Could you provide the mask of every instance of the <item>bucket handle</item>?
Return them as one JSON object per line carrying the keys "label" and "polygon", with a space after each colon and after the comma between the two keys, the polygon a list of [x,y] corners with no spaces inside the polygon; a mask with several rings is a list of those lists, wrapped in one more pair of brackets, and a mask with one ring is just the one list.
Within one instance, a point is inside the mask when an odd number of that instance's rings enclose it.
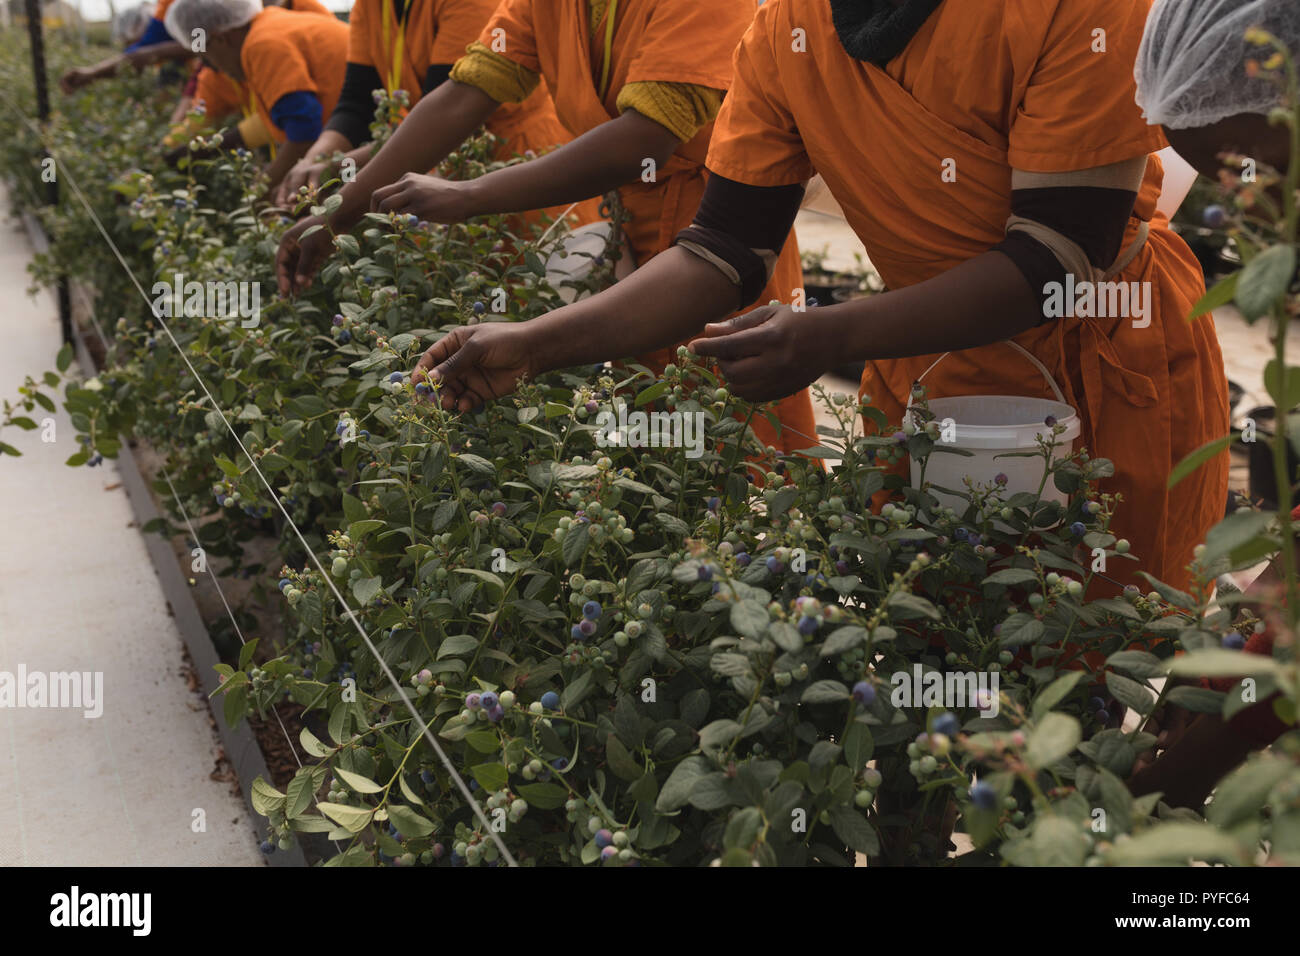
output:
{"label": "bucket handle", "polygon": [[[1007,345],[1019,352],[1041,373],[1049,385],[1057,400],[1063,404],[1067,404],[1064,396],[1059,386],[1047,368],[1034,355],[1014,341],[1004,340],[1003,344]],[[915,381],[919,382],[951,353],[946,351],[936,359]],[[909,391],[907,409],[910,413],[913,403],[913,397]]]}

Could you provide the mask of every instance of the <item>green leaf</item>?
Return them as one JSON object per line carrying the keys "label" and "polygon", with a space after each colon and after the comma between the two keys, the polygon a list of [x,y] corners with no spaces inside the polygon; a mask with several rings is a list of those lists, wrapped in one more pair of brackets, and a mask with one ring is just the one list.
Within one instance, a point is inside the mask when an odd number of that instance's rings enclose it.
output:
{"label": "green leaf", "polygon": [[[846,625],[838,628],[823,642],[820,652],[822,656],[831,656],[844,653],[857,647],[868,640],[868,633],[864,628],[854,625]],[[798,650],[797,646],[786,650]],[[791,628],[797,634],[797,629]],[[802,645],[802,637],[799,644]]]}
{"label": "green leaf", "polygon": [[1295,766],[1291,761],[1266,753],[1256,755],[1219,782],[1206,814],[1208,821],[1221,829],[1226,829],[1260,814],[1271,790],[1293,772]]}
{"label": "green leaf", "polygon": [[582,522],[576,522],[569,528],[564,537],[562,545],[562,556],[567,568],[574,569],[580,567],[582,559],[588,547],[590,540],[590,526]]}
{"label": "green leaf", "polygon": [[486,476],[494,476],[497,468],[489,461],[477,455],[466,453],[455,455],[454,459],[475,473]]}
{"label": "green leaf", "polygon": [[585,698],[592,688],[593,680],[591,671],[585,669],[572,681],[565,687],[561,695],[561,707],[566,710],[575,706]]}
{"label": "green leaf", "polygon": [[518,794],[532,807],[543,810],[549,810],[561,807],[568,800],[568,794],[565,789],[557,785],[549,783],[533,783],[521,785],[517,789]]}
{"label": "green leaf", "polygon": [[850,726],[843,740],[844,755],[848,766],[855,774],[859,773],[871,758],[874,750],[874,744],[870,729],[866,724],[855,721]]}
{"label": "green leaf", "polygon": [[1250,323],[1268,313],[1285,294],[1296,269],[1296,252],[1294,247],[1289,245],[1277,245],[1269,248],[1253,258],[1241,272],[1234,298],[1245,319]]}
{"label": "green leaf", "polygon": [[382,578],[378,576],[355,579],[352,585],[352,592],[359,605],[364,607],[370,604],[382,589]]}
{"label": "green leaf", "polygon": [[658,813],[670,813],[684,806],[688,801],[695,783],[711,770],[711,765],[707,759],[701,756],[689,756],[676,766],[665,782],[656,801],[655,808]]}
{"label": "green leaf", "polygon": [[1006,568],[998,571],[990,575],[983,580],[982,584],[994,584],[1012,586],[1030,584],[1038,585],[1038,576],[1036,572],[1030,569],[1012,568]]}
{"label": "green leaf", "polygon": [[1273,358],[1265,366],[1263,381],[1268,394],[1273,398],[1277,408],[1292,409],[1300,402],[1300,368],[1278,364],[1277,359]]}
{"label": "green leaf", "polygon": [[69,368],[73,358],[73,348],[71,342],[63,345],[56,357],[56,367],[60,373],[64,373]]}
{"label": "green leaf", "polygon": [[666,382],[661,381],[647,387],[638,393],[635,399],[635,407],[639,407],[649,402],[653,401],[665,393],[669,387]]}
{"label": "green leaf", "polygon": [[287,799],[286,795],[280,792],[259,775],[254,780],[250,788],[250,799],[255,811],[261,815],[266,816],[283,808]]}
{"label": "green leaf", "polygon": [[1208,648],[1203,650],[1194,650],[1173,659],[1168,665],[1168,673],[1176,676],[1199,677],[1236,677],[1259,676],[1282,677],[1282,667],[1272,658],[1264,655],[1243,653],[1222,648]]}
{"label": "green leaf", "polygon": [[1241,273],[1234,272],[1214,285],[1194,306],[1188,317],[1189,321],[1206,314],[1215,308],[1229,303],[1234,299]]}
{"label": "green leaf", "polygon": [[818,680],[807,687],[801,696],[801,703],[810,704],[816,704],[833,703],[849,699],[851,695],[849,690],[840,680]]}
{"label": "green leaf", "polygon": [[711,811],[736,803],[735,798],[726,775],[720,772],[713,772],[704,775],[697,779],[692,787],[689,799],[690,804],[700,810]]}
{"label": "green leaf", "polygon": [[330,752],[329,748],[305,727],[300,730],[300,741],[305,751],[313,756],[324,758],[329,756]]}
{"label": "green leaf", "polygon": [[1231,836],[1203,823],[1171,822],[1152,826],[1128,840],[1114,845],[1108,854],[1108,862],[1120,866],[1158,866],[1185,863],[1191,860],[1209,862],[1246,863],[1247,853]]}
{"label": "green leaf", "polygon": [[880,849],[877,834],[863,814],[847,805],[839,805],[829,810],[831,826],[837,837],[854,850],[869,856],[878,854]]}
{"label": "green leaf", "polygon": [[318,785],[316,775],[317,767],[304,767],[299,769],[286,788],[286,797],[285,812],[287,817],[291,819],[300,815],[312,805],[314,795]]}
{"label": "green leaf", "polygon": [[1273,512],[1241,509],[1223,519],[1208,532],[1205,543],[1206,550],[1201,560],[1207,566],[1237,551],[1257,537],[1263,535],[1272,523],[1276,516]]}
{"label": "green leaf", "polygon": [[1107,665],[1122,671],[1137,678],[1149,678],[1162,676],[1166,673],[1167,663],[1149,652],[1134,650],[1123,650],[1109,656],[1106,661]]}
{"label": "green leaf", "polygon": [[358,833],[369,824],[373,811],[368,808],[360,808],[347,805],[327,802],[317,804],[319,811],[350,833]]}
{"label": "green leaf", "polygon": [[1170,473],[1167,483],[1167,488],[1172,488],[1195,471],[1201,466],[1225,450],[1232,444],[1233,436],[1228,435],[1218,439],[1211,440],[1190,453],[1177,463]]}
{"label": "green leaf", "polygon": [[1150,690],[1139,682],[1113,672],[1106,672],[1106,686],[1114,698],[1122,704],[1142,715],[1149,714],[1154,705],[1154,698]]}
{"label": "green leaf", "polygon": [[1036,769],[1043,769],[1068,755],[1079,743],[1082,738],[1082,732],[1079,723],[1075,718],[1051,711],[1038,724],[1029,739],[1026,751],[1026,759],[1030,766]]}
{"label": "green leaf", "polygon": [[633,781],[639,779],[645,771],[643,767],[639,766],[632,758],[627,748],[616,734],[609,734],[606,739],[606,757],[609,768],[615,775],[626,781]]}
{"label": "green leaf", "polygon": [[1040,719],[1067,696],[1084,676],[1084,671],[1072,671],[1057,678],[1039,693],[1033,703],[1033,715],[1034,719]]}
{"label": "green leaf", "polygon": [[754,639],[760,638],[767,629],[770,618],[768,612],[764,606],[756,601],[747,599],[731,604],[730,619],[732,625],[740,635]]}
{"label": "green leaf", "polygon": [[335,768],[333,773],[351,789],[359,793],[366,794],[381,792],[384,788],[374,781],[362,775],[340,768]]}
{"label": "green leaf", "polygon": [[430,835],[434,829],[434,824],[416,811],[403,805],[394,804],[390,803],[387,808],[390,821],[404,837],[422,837]]}
{"label": "green leaf", "polygon": [[1182,686],[1171,689],[1166,695],[1166,700],[1170,703],[1195,713],[1203,713],[1218,714],[1222,713],[1225,694],[1206,688]]}
{"label": "green leaf", "polygon": [[477,765],[469,769],[471,774],[485,790],[490,792],[504,789],[508,783],[508,774],[506,769],[502,764],[494,762]]}

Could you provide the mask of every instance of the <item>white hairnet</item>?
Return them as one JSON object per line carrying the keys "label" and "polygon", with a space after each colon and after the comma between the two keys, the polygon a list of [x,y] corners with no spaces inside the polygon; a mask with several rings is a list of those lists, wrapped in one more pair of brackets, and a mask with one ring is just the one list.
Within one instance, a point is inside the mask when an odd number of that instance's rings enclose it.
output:
{"label": "white hairnet", "polygon": [[153,5],[149,3],[141,3],[117,13],[112,22],[111,35],[114,42],[119,44],[136,41],[142,35],[152,18]]}
{"label": "white hairnet", "polygon": [[263,9],[262,0],[176,0],[166,12],[164,23],[169,34],[180,43],[189,44],[196,29],[202,29],[208,37],[246,25]]}
{"label": "white hairnet", "polygon": [[1263,27],[1289,47],[1293,55],[1300,56],[1300,2],[1296,0],[1156,0],[1149,14],[1134,70],[1137,87],[1137,102],[1149,124],[1160,124],[1172,129],[1203,127],[1239,113],[1265,114],[1280,104],[1280,89],[1270,78],[1248,78],[1244,67],[1248,59],[1266,60],[1275,50],[1248,43],[1243,37],[1250,27]]}

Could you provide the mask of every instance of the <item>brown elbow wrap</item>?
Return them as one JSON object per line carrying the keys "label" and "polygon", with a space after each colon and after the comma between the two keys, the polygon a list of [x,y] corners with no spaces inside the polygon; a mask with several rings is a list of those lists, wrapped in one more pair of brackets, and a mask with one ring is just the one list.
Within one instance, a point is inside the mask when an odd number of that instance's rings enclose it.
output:
{"label": "brown elbow wrap", "polygon": [[738,287],[740,299],[738,308],[743,308],[757,299],[770,278],[769,266],[760,255],[733,236],[715,229],[709,229],[693,224],[677,234],[673,244],[679,245],[714,265]]}

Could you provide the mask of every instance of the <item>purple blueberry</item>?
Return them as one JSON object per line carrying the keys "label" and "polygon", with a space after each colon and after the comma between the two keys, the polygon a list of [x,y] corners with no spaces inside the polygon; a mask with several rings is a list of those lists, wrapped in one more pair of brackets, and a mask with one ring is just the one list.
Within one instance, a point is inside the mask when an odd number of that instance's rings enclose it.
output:
{"label": "purple blueberry", "polygon": [[607,861],[617,856],[618,852],[618,848],[612,845],[604,847],[601,851],[601,857],[602,861]]}
{"label": "purple blueberry", "polygon": [[993,787],[985,781],[979,781],[971,788],[969,794],[972,802],[978,809],[989,811],[995,809],[997,802],[997,794]]}
{"label": "purple blueberry", "polygon": [[481,696],[477,693],[469,693],[465,699],[465,704],[468,709],[475,710],[481,706]]}
{"label": "purple blueberry", "polygon": [[708,581],[712,579],[713,575],[713,569],[707,565],[701,565],[697,571],[697,578],[701,581]]}
{"label": "purple blueberry", "polygon": [[507,507],[504,502],[497,501],[490,507],[495,516],[501,517],[505,515],[507,511]]}
{"label": "purple blueberry", "polygon": [[583,637],[589,637],[596,632],[597,626],[594,620],[585,617],[576,625]]}
{"label": "purple blueberry", "polygon": [[1231,650],[1241,650],[1245,645],[1245,639],[1237,632],[1233,631],[1225,635],[1222,639],[1222,646]]}
{"label": "purple blueberry", "polygon": [[842,560],[836,561],[834,566],[838,575],[847,575],[850,571],[850,566],[846,561]]}
{"label": "purple blueberry", "polygon": [[1044,424],[1048,427],[1054,427],[1057,423],[1056,417],[1052,415],[1047,415],[1044,420]]}
{"label": "purple blueberry", "polygon": [[854,686],[852,690],[852,698],[858,703],[864,706],[870,706],[874,701],[876,697],[876,692],[874,687],[867,681],[859,681]]}
{"label": "purple blueberry", "polygon": [[342,326],[345,320],[343,314],[335,314],[332,320],[332,324],[336,327]]}
{"label": "purple blueberry", "polygon": [[500,721],[504,715],[504,709],[499,703],[497,705],[487,710],[487,714],[489,721],[495,723]]}
{"label": "purple blueberry", "polygon": [[950,712],[945,712],[933,720],[933,731],[938,734],[942,734],[949,737],[955,737],[960,730],[960,723],[956,715]]}
{"label": "purple blueberry", "polygon": [[1004,473],[999,473],[995,476],[994,480],[997,485],[1003,486],[1007,484],[1009,480],[1007,475]]}

